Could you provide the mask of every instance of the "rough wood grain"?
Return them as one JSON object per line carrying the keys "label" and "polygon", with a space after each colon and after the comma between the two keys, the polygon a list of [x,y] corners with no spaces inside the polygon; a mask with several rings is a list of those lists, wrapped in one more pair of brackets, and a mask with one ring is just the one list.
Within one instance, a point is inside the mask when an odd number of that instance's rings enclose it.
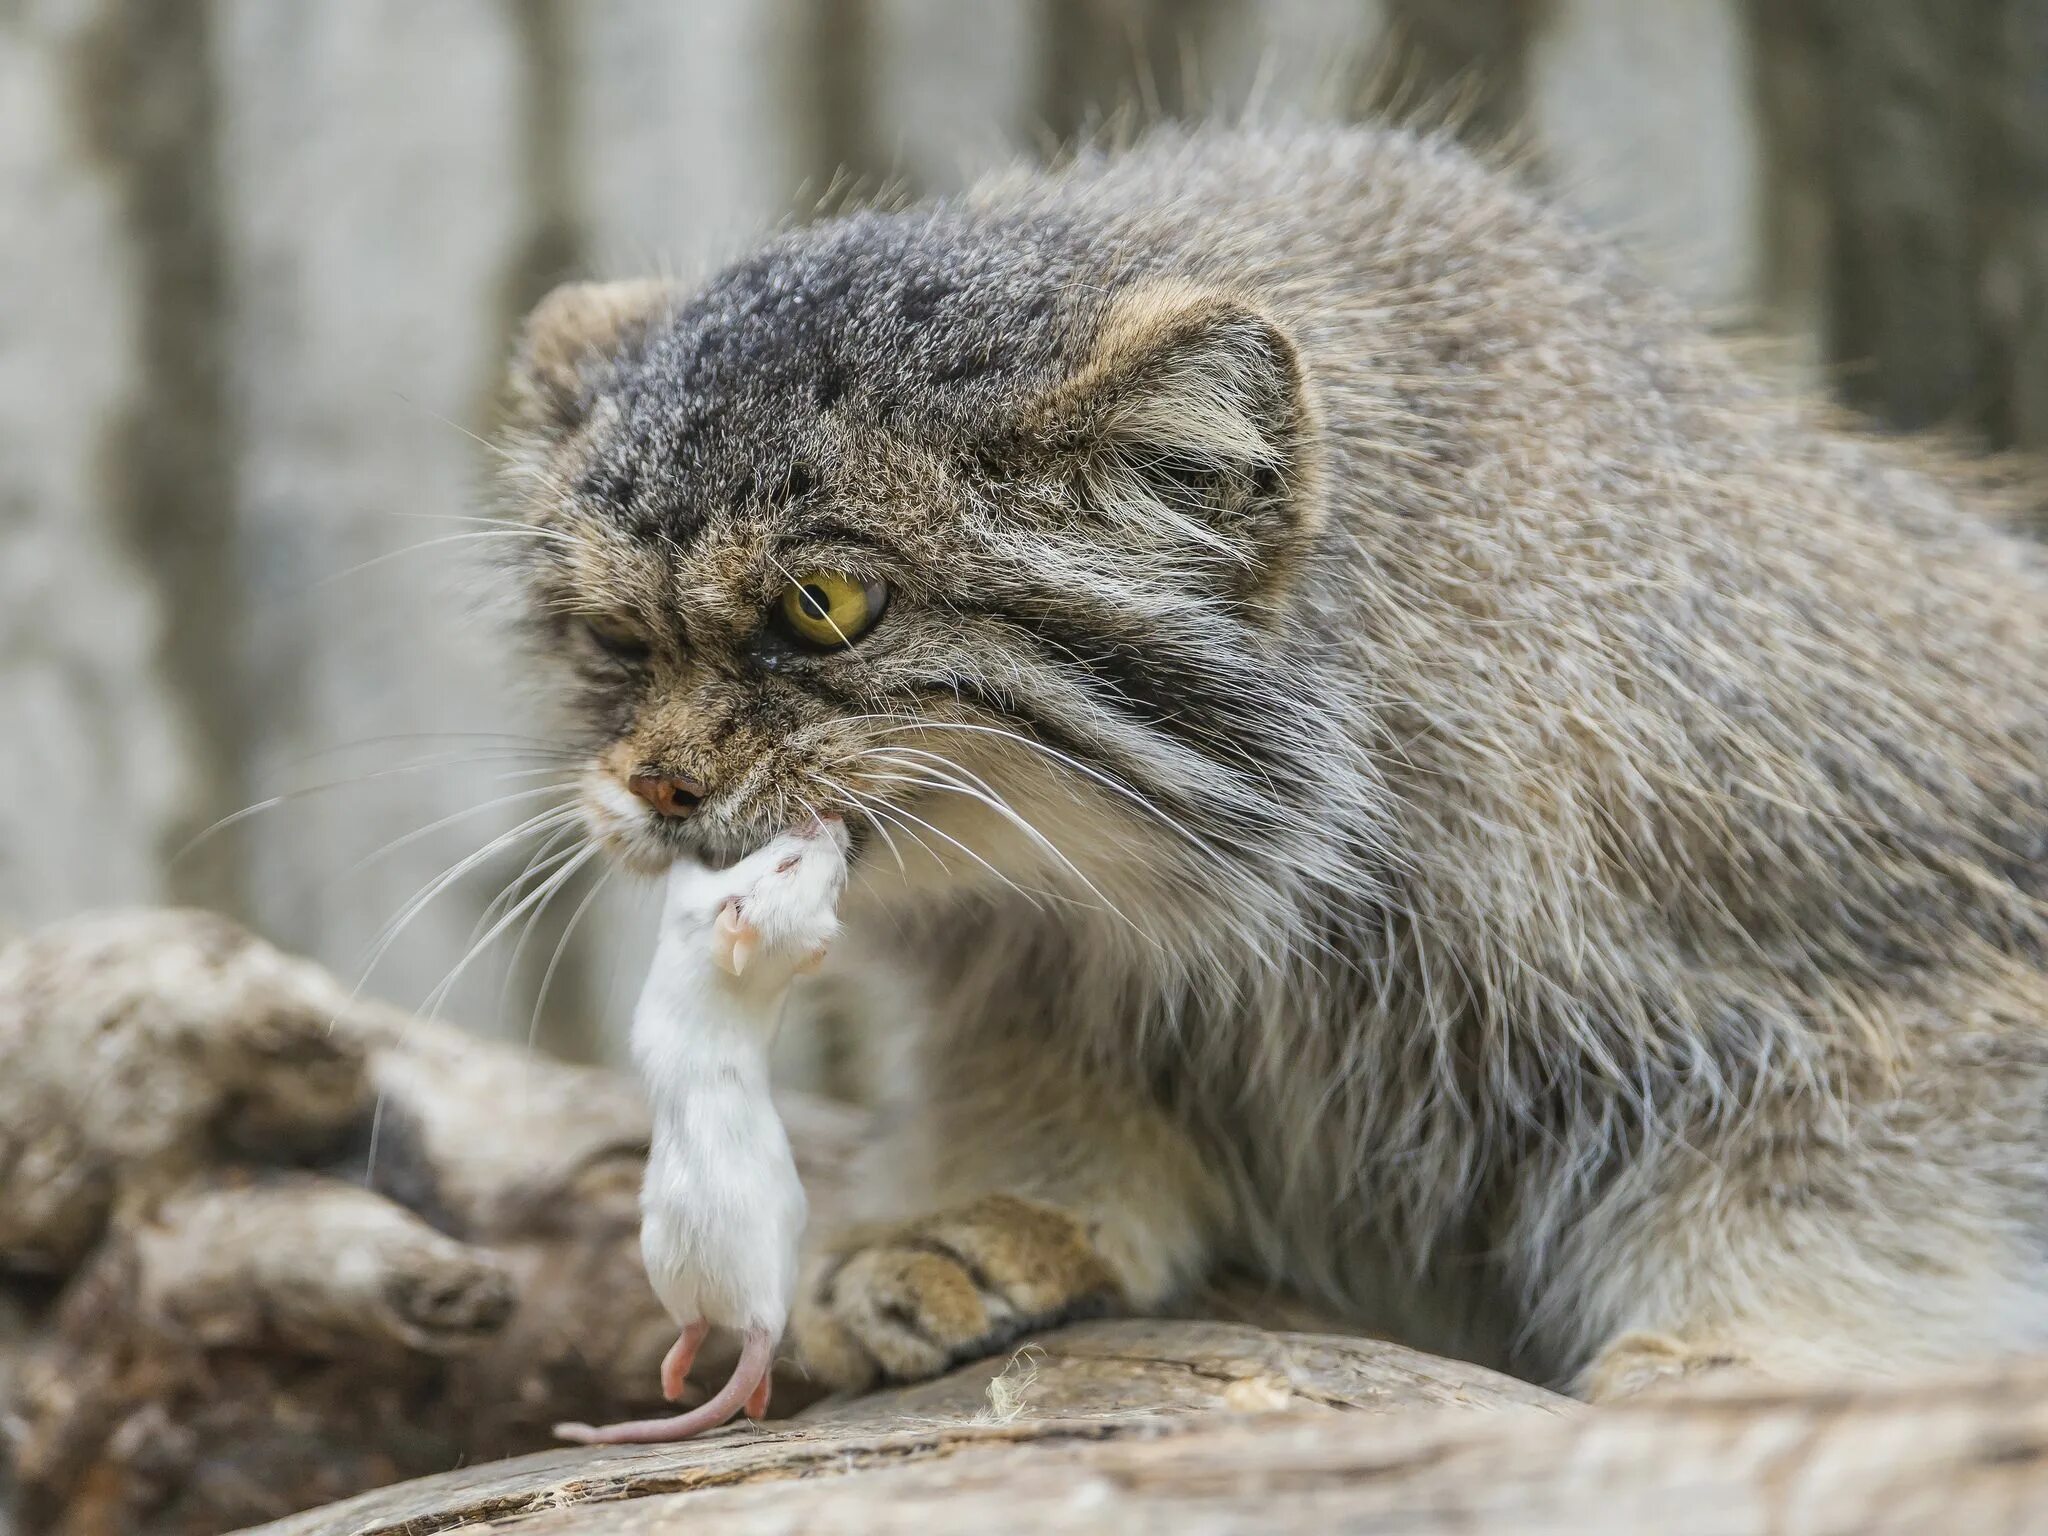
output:
{"label": "rough wood grain", "polygon": [[[5,1427],[24,1530],[85,1536],[215,1532],[421,1473],[546,1445],[557,1417],[613,1417],[658,1408],[655,1367],[673,1330],[639,1274],[636,1194],[648,1128],[636,1090],[616,1074],[556,1064],[355,998],[326,973],[207,913],[136,911],[62,923],[0,949],[0,1291],[37,1326],[28,1348],[4,1339]],[[806,1178],[827,1211],[861,1116],[801,1099],[787,1106]],[[786,1372],[781,1393],[791,1408],[816,1394]]]}
{"label": "rough wood grain", "polygon": [[[398,1488],[263,1528],[263,1536],[427,1536],[427,1532],[517,1532],[519,1536],[628,1536],[667,1531],[875,1533],[1369,1531],[1385,1536],[1596,1536],[1653,1531],[1669,1536],[1830,1536],[1834,1533],[2023,1533],[2048,1527],[2048,1365],[2036,1364],[1968,1379],[1833,1392],[1698,1396],[1555,1414],[1527,1401],[1484,1414],[1444,1409],[1360,1420],[1259,1372],[1232,1381],[1267,1383],[1220,1413],[1068,1413],[1026,1405],[1013,1417],[904,1417],[900,1398],[877,1396],[857,1412],[765,1430],[735,1430],[690,1446],[623,1453],[556,1453]],[[1119,1325],[1102,1325],[1049,1339],[1047,1349],[1121,1350]],[[1207,1355],[1179,1358],[1172,1369],[1206,1373]],[[1261,1348],[1286,1354],[1303,1343],[1274,1335]],[[1415,1406],[1400,1392],[1382,1406]]]}
{"label": "rough wood grain", "polygon": [[[636,1194],[648,1127],[637,1093],[623,1078],[501,1047],[355,997],[326,973],[207,913],[144,910],[75,919],[0,948],[0,1296],[33,1327],[27,1344],[0,1336],[0,1385],[24,1531],[72,1536],[201,1536],[415,1476],[547,1446],[557,1418],[610,1419],[657,1410],[656,1365],[673,1331],[639,1273]],[[1497,1379],[1345,1341],[1276,1343],[1243,1326],[1144,1324],[1110,1342],[1072,1342],[1023,1362],[995,1396],[1029,1389],[1063,1412],[1182,1410],[1308,1398],[1356,1404],[1529,1394]],[[866,1121],[848,1108],[795,1096],[782,1105],[819,1220],[848,1205],[841,1180]],[[987,1407],[994,1364],[903,1393],[900,1412],[969,1418]],[[1300,1303],[1248,1291],[1206,1302],[1237,1319],[1316,1327]],[[800,1409],[817,1391],[788,1367],[777,1378],[780,1409]],[[702,1376],[722,1379],[730,1357],[707,1349]]]}
{"label": "rough wood grain", "polygon": [[[975,1362],[939,1380],[813,1407],[787,1426],[731,1429],[687,1446],[634,1451],[553,1453],[393,1488],[263,1528],[268,1536],[349,1536],[454,1529],[523,1518],[543,1509],[609,1510],[595,1531],[655,1529],[694,1514],[664,1497],[679,1491],[822,1479],[914,1463],[976,1463],[969,1480],[985,1488],[1009,1475],[1028,1483],[1038,1472],[1031,1458],[1000,1465],[1005,1454],[1183,1433],[1185,1421],[1223,1414],[1234,1427],[1254,1417],[1495,1409],[1537,1416],[1578,1407],[1498,1374],[1374,1341],[1266,1331],[1244,1324],[1135,1320],[1081,1324],[1050,1334],[1000,1360]],[[775,1528],[808,1529],[818,1503],[802,1497],[787,1514],[763,1511]],[[1013,1528],[997,1504],[959,1511],[988,1529]],[[649,1499],[645,1511],[617,1501]]]}

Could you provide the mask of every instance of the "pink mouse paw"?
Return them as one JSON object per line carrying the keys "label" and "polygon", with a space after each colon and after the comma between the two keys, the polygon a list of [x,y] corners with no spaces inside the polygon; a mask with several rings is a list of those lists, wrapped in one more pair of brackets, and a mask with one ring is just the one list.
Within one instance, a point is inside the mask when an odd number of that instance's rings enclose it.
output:
{"label": "pink mouse paw", "polygon": [[699,1320],[684,1327],[675,1342],[666,1353],[660,1368],[660,1378],[663,1395],[670,1403],[680,1399],[699,1350],[709,1331],[708,1323]]}
{"label": "pink mouse paw", "polygon": [[[775,1339],[765,1328],[749,1328],[744,1334],[740,1356],[730,1380],[706,1402],[686,1412],[665,1418],[631,1421],[604,1426],[570,1423],[556,1424],[554,1433],[561,1439],[587,1445],[671,1443],[685,1440],[720,1426],[742,1411],[756,1421],[764,1416],[770,1399]],[[703,1333],[699,1324],[694,1333],[687,1329],[671,1352],[671,1360],[680,1355],[693,1355]],[[664,1383],[667,1387],[672,1367],[664,1364]],[[682,1377],[676,1376],[676,1387],[679,1394]]]}
{"label": "pink mouse paw", "polygon": [[845,883],[848,840],[843,824],[835,819],[813,821],[776,839],[730,871],[737,887],[720,903],[713,927],[712,956],[716,964],[733,976],[776,977],[784,981],[821,963],[837,928],[836,907]]}

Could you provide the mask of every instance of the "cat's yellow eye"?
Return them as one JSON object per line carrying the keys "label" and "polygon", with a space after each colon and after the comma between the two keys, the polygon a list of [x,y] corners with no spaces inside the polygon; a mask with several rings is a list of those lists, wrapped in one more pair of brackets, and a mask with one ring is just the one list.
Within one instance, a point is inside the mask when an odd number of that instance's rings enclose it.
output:
{"label": "cat's yellow eye", "polygon": [[842,573],[815,571],[802,574],[798,580],[783,589],[776,599],[776,615],[792,635],[812,646],[827,648],[847,645],[871,627],[881,615],[887,600],[887,585],[879,581],[864,581]]}

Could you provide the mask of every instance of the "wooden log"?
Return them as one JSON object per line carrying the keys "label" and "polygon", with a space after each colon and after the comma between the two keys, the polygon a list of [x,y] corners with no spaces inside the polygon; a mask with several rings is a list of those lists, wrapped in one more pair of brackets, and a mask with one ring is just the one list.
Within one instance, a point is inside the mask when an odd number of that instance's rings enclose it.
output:
{"label": "wooden log", "polygon": [[[551,1453],[393,1488],[266,1527],[266,1536],[335,1536],[471,1528],[512,1514],[551,1509],[602,1516],[589,1530],[651,1530],[697,1517],[692,1505],[668,1497],[680,1491],[779,1483],[798,1495],[786,1513],[763,1508],[764,1528],[807,1530],[842,1493],[849,1503],[825,1528],[859,1529],[875,1511],[858,1490],[862,1473],[883,1467],[956,1462],[970,1468],[956,1485],[957,1468],[918,1489],[980,1488],[987,1499],[949,1512],[930,1506],[935,1528],[1022,1529],[1038,1516],[1028,1495],[1014,1521],[1002,1489],[1014,1477],[1020,1489],[1048,1473],[1057,1490],[1080,1447],[1177,1435],[1216,1415],[1225,1441],[1267,1416],[1295,1421],[1344,1413],[1495,1409],[1537,1418],[1577,1406],[1494,1373],[1370,1340],[1267,1331],[1241,1323],[1129,1320],[1081,1324],[1060,1330],[997,1360],[975,1362],[939,1380],[816,1406],[786,1426],[727,1429],[692,1444],[651,1450]],[[1121,1529],[1121,1512],[1106,1511],[1085,1529]],[[885,1516],[881,1529],[927,1529]]]}
{"label": "wooden log", "polygon": [[[1655,1531],[1670,1536],[1969,1532],[1976,1536],[2048,1530],[2048,1365],[2039,1363],[1952,1381],[1825,1391],[1697,1395],[1555,1414],[1473,1378],[1461,1389],[1500,1412],[1417,1411],[1361,1422],[1339,1408],[1418,1408],[1406,1352],[1354,1345],[1341,1365],[1325,1342],[1261,1335],[1248,1369],[1230,1341],[1191,1324],[1167,1325],[1140,1342],[1127,1324],[1081,1327],[1045,1341],[1048,1362],[1071,1352],[1140,1365],[1131,1393],[1208,1393],[1219,1412],[1147,1411],[1068,1410],[1059,1388],[1025,1387],[974,1415],[907,1416],[904,1394],[882,1394],[843,1414],[763,1430],[737,1429],[687,1446],[604,1453],[552,1453],[394,1488],[263,1528],[262,1536],[399,1536],[417,1532],[517,1531],[520,1536],[628,1536],[688,1529],[746,1533],[1175,1532],[1371,1531],[1382,1536],[1597,1536]],[[1394,1387],[1386,1398],[1361,1404],[1352,1390],[1359,1379]]]}
{"label": "wooden log", "polygon": [[[731,1536],[753,1530],[1018,1531],[1745,1532],[2048,1530],[2048,1361],[1953,1380],[1799,1392],[1756,1387],[1591,1410],[1482,1369],[1351,1336],[1303,1302],[1240,1285],[1196,1297],[1186,1317],[1077,1324],[926,1383],[826,1402],[793,1370],[778,1375],[778,1406],[797,1418],[724,1430],[686,1446],[620,1450],[551,1448],[550,1423],[652,1410],[655,1364],[672,1331],[638,1273],[635,1197],[647,1126],[635,1092],[614,1074],[550,1062],[355,999],[323,972],[203,913],[143,912],[78,919],[0,949],[0,1419],[12,1454],[18,1536],[200,1536],[270,1518],[266,1536],[518,1531],[523,1536],[624,1536],[708,1520]],[[837,1179],[864,1132],[861,1115],[812,1099],[785,1105],[820,1221],[849,1203]]]}
{"label": "wooden log", "polygon": [[[636,1090],[617,1074],[547,1061],[355,998],[328,975],[208,913],[145,911],[78,918],[0,948],[0,1286],[34,1326],[27,1346],[0,1347],[0,1377],[12,1384],[3,1416],[25,1531],[213,1533],[421,1473],[547,1445],[554,1420],[656,1410],[655,1369],[672,1329],[639,1273],[636,1198],[648,1127]],[[812,1100],[788,1106],[806,1174],[826,1210],[862,1118]],[[792,1408],[817,1394],[788,1373],[781,1393]]]}
{"label": "wooden log", "polygon": [[[410,1477],[544,1447],[558,1418],[605,1419],[659,1410],[656,1365],[674,1331],[639,1272],[637,1197],[648,1127],[637,1091],[617,1074],[545,1060],[355,997],[326,973],[207,913],[138,910],[60,923],[0,949],[0,1292],[27,1325],[0,1339],[5,1426],[25,1529],[79,1536],[217,1532]],[[782,1105],[819,1221],[849,1206],[841,1181],[864,1129],[861,1114],[797,1096]],[[1282,1299],[1249,1294],[1229,1303],[1233,1316],[1298,1323],[1312,1316]],[[815,1400],[818,1389],[785,1365],[776,1387],[783,1412]],[[731,1357],[708,1348],[702,1375],[722,1379]]]}

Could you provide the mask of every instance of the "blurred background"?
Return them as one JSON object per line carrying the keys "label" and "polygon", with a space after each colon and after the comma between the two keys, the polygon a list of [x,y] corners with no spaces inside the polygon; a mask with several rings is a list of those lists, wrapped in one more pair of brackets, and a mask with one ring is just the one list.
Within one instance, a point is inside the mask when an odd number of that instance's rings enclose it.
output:
{"label": "blurred background", "polygon": [[2048,441],[2048,0],[472,0],[0,0],[0,930],[114,902],[217,906],[353,981],[417,893],[458,870],[386,950],[366,986],[410,1007],[429,999],[501,911],[518,915],[447,992],[443,1012],[480,1030],[585,1058],[615,1055],[652,894],[576,880],[522,911],[530,842],[460,862],[549,799],[523,748],[542,726],[519,692],[478,574],[492,404],[520,314],[562,277],[696,272],[846,192],[943,193],[1013,155],[1041,155],[1106,117],[1447,115],[1476,140],[1519,144],[1526,164],[1724,326],[1780,335],[1765,360],[1902,428],[1947,427],[2004,448]]}

